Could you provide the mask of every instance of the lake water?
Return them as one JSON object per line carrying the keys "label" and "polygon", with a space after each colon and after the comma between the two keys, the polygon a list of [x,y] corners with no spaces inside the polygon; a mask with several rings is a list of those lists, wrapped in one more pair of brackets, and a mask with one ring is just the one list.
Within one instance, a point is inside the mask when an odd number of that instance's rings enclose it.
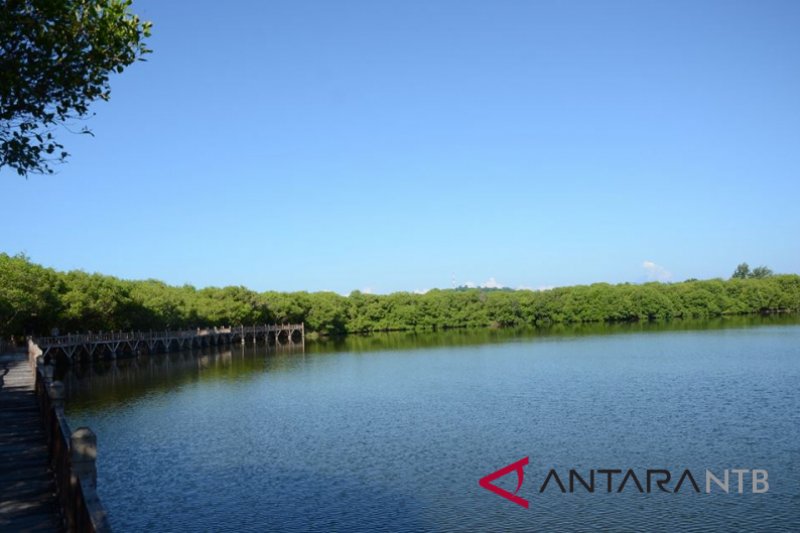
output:
{"label": "lake water", "polygon": [[[304,352],[280,352],[260,346],[199,353],[177,353],[85,368],[70,376],[69,418],[73,428],[87,424],[99,435],[98,489],[116,531],[396,531],[573,530],[800,531],[800,325],[794,318],[755,327],[728,320],[705,325],[602,327],[521,333],[500,331],[422,335],[386,335],[307,345]],[[688,467],[703,493],[696,493],[687,482],[678,493],[640,492],[632,482],[618,493],[619,475],[610,494],[599,477],[593,494],[580,487],[564,494],[554,485],[538,491],[551,467],[566,481],[570,468],[588,477],[590,469],[633,469],[644,486],[647,469],[667,469],[677,478]],[[479,487],[479,478],[526,456],[530,459],[518,495],[530,502],[528,510]],[[730,492],[705,493],[705,470],[748,469],[741,495],[732,473]],[[769,492],[752,494],[749,469],[767,469]],[[512,491],[517,483],[513,472],[495,483]]]}

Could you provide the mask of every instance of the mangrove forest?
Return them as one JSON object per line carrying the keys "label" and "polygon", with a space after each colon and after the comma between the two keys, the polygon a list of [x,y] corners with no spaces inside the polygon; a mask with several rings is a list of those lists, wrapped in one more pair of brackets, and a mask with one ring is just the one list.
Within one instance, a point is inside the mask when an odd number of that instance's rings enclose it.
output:
{"label": "mangrove forest", "polygon": [[307,330],[322,335],[386,331],[538,326],[555,323],[621,322],[663,320],[800,311],[800,276],[793,274],[754,276],[737,275],[729,279],[690,280],[674,283],[612,284],[604,283],[556,288],[539,291],[502,289],[435,289],[422,294],[399,292],[380,296],[354,291],[348,297],[332,292],[258,292],[239,286],[196,288],[190,285],[174,286],[155,280],[134,281],[80,271],[61,272],[35,264],[24,255],[0,254],[0,338],[30,334],[48,334],[55,329],[61,332],[169,329],[222,325],[304,322]]}

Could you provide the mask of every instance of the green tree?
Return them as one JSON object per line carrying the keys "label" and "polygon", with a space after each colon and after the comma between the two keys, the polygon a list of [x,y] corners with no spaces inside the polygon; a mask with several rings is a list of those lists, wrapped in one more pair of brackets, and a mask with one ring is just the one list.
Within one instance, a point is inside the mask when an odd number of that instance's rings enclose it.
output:
{"label": "green tree", "polygon": [[131,328],[131,312],[133,305],[130,295],[130,285],[114,277],[97,274],[90,274],[80,271],[72,271],[61,276],[66,288],[60,298],[62,310],[60,314],[58,325],[62,330],[75,332],[89,330],[93,331],[127,329]]}
{"label": "green tree", "polygon": [[64,291],[63,275],[34,264],[22,254],[13,257],[0,252],[0,337],[31,332],[44,333],[60,311],[60,294]]}
{"label": "green tree", "polygon": [[734,279],[745,279],[750,277],[750,269],[748,263],[740,263],[736,268],[734,272],[731,277]]}
{"label": "green tree", "polygon": [[773,275],[773,271],[769,268],[765,266],[760,266],[753,269],[749,277],[759,279],[769,277]]}
{"label": "green tree", "polygon": [[[58,126],[68,127],[72,121],[87,117],[91,103],[96,100],[108,100],[110,95],[109,75],[113,72],[121,73],[126,67],[150,51],[143,40],[150,35],[151,23],[142,21],[129,11],[131,0],[0,0],[0,168],[8,166],[24,177],[31,173],[53,173],[51,163],[64,161],[68,155],[53,133]],[[92,133],[85,126],[80,133]]]}

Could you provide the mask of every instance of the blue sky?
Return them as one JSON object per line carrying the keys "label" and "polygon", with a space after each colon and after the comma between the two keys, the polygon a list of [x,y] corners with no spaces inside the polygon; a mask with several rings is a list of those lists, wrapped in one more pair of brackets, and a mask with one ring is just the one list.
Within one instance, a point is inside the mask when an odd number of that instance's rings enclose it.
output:
{"label": "blue sky", "polygon": [[780,272],[800,272],[800,178],[800,2],[501,1],[169,2],[137,0],[133,10],[154,24],[153,55],[112,79],[112,101],[94,106],[97,115],[88,122],[96,136],[60,135],[73,157],[52,176],[33,176],[26,181],[4,168],[0,173],[3,224],[0,252],[26,252],[34,261],[60,269],[84,269],[129,278],[158,278],[174,284],[243,285],[259,290],[416,290],[470,283],[532,288],[583,283],[728,277],[738,263],[765,264]]}

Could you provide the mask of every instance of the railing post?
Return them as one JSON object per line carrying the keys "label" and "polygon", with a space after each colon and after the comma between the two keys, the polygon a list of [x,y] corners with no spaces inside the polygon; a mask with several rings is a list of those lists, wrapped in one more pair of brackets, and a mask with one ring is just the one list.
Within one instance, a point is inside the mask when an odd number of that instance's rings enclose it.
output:
{"label": "railing post", "polygon": [[37,345],[33,338],[29,336],[28,339],[28,357],[32,372],[36,372],[38,358],[43,355],[41,348]]}
{"label": "railing post", "polygon": [[65,391],[65,385],[60,381],[55,381],[47,385],[47,392],[51,402],[52,408],[63,408],[66,394]]}
{"label": "railing post", "polygon": [[54,372],[55,368],[51,361],[46,364],[42,364],[42,373],[45,383],[47,388],[53,382]]}
{"label": "railing post", "polygon": [[89,483],[92,488],[96,488],[96,481],[97,475],[96,471],[97,441],[96,436],[92,430],[86,427],[81,427],[74,431],[70,436],[71,448],[71,456],[72,478],[73,488],[78,481],[78,477],[84,478]]}

